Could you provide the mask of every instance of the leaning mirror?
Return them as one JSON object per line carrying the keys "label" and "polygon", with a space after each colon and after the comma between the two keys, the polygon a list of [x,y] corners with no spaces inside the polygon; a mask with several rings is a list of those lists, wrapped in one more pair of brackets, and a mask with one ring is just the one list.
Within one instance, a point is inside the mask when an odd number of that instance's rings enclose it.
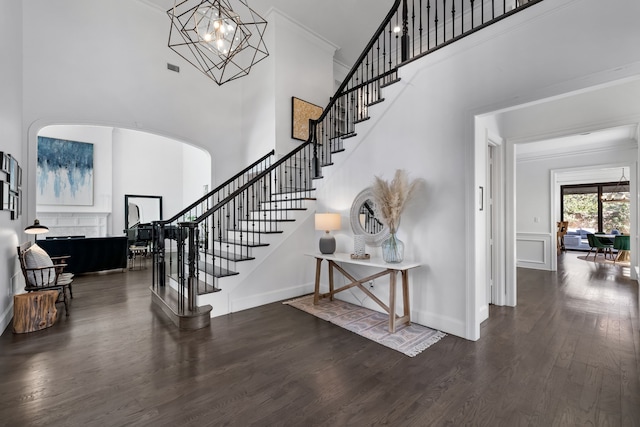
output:
{"label": "leaning mirror", "polygon": [[374,200],[372,189],[369,187],[360,192],[355,198],[351,207],[350,216],[350,223],[354,234],[364,235],[366,244],[370,246],[379,246],[389,235],[389,229],[383,223],[377,206]]}
{"label": "leaning mirror", "polygon": [[140,224],[147,224],[153,221],[157,221],[162,219],[162,196],[129,195],[125,195],[125,229],[128,229],[136,227]]}

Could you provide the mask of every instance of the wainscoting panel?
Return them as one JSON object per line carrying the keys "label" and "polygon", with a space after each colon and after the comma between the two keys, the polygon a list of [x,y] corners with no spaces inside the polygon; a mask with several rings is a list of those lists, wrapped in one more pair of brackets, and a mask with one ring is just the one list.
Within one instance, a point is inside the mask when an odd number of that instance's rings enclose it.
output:
{"label": "wainscoting panel", "polygon": [[64,213],[46,212],[46,213],[37,213],[40,223],[48,227],[50,231],[42,237],[78,236],[93,237],[107,237],[107,219],[110,213],[93,212],[73,213]]}
{"label": "wainscoting panel", "polygon": [[553,240],[551,234],[541,233],[517,233],[516,238],[516,251],[517,267],[545,270],[551,270],[551,266],[550,249],[555,250],[555,246],[552,246]]}

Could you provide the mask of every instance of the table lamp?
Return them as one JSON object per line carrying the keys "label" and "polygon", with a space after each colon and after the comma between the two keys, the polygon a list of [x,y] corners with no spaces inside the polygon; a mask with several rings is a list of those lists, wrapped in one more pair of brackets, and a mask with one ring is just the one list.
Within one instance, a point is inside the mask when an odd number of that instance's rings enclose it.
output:
{"label": "table lamp", "polygon": [[315,214],[315,230],[324,230],[325,234],[320,238],[319,245],[320,252],[324,254],[331,254],[335,252],[336,246],[336,242],[334,236],[330,234],[330,231],[335,230],[339,230],[341,227],[341,218],[339,213],[322,213],[320,214]]}

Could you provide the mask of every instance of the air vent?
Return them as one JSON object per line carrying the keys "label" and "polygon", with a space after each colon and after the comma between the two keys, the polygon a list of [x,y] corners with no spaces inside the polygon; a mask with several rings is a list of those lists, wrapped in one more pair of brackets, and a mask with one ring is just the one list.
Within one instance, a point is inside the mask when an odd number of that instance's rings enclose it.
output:
{"label": "air vent", "polygon": [[179,73],[180,69],[179,70],[179,66],[173,64],[167,63],[167,69],[168,69],[175,72]]}

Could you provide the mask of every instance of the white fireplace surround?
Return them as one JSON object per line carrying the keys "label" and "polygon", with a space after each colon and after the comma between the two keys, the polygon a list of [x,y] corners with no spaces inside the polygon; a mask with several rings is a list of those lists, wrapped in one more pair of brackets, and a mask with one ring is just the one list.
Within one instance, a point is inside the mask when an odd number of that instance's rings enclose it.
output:
{"label": "white fireplace surround", "polygon": [[46,237],[74,236],[97,237],[106,237],[108,233],[107,220],[110,213],[96,212],[84,212],[80,213],[68,212],[39,212],[37,217],[41,224],[49,227],[49,232]]}

